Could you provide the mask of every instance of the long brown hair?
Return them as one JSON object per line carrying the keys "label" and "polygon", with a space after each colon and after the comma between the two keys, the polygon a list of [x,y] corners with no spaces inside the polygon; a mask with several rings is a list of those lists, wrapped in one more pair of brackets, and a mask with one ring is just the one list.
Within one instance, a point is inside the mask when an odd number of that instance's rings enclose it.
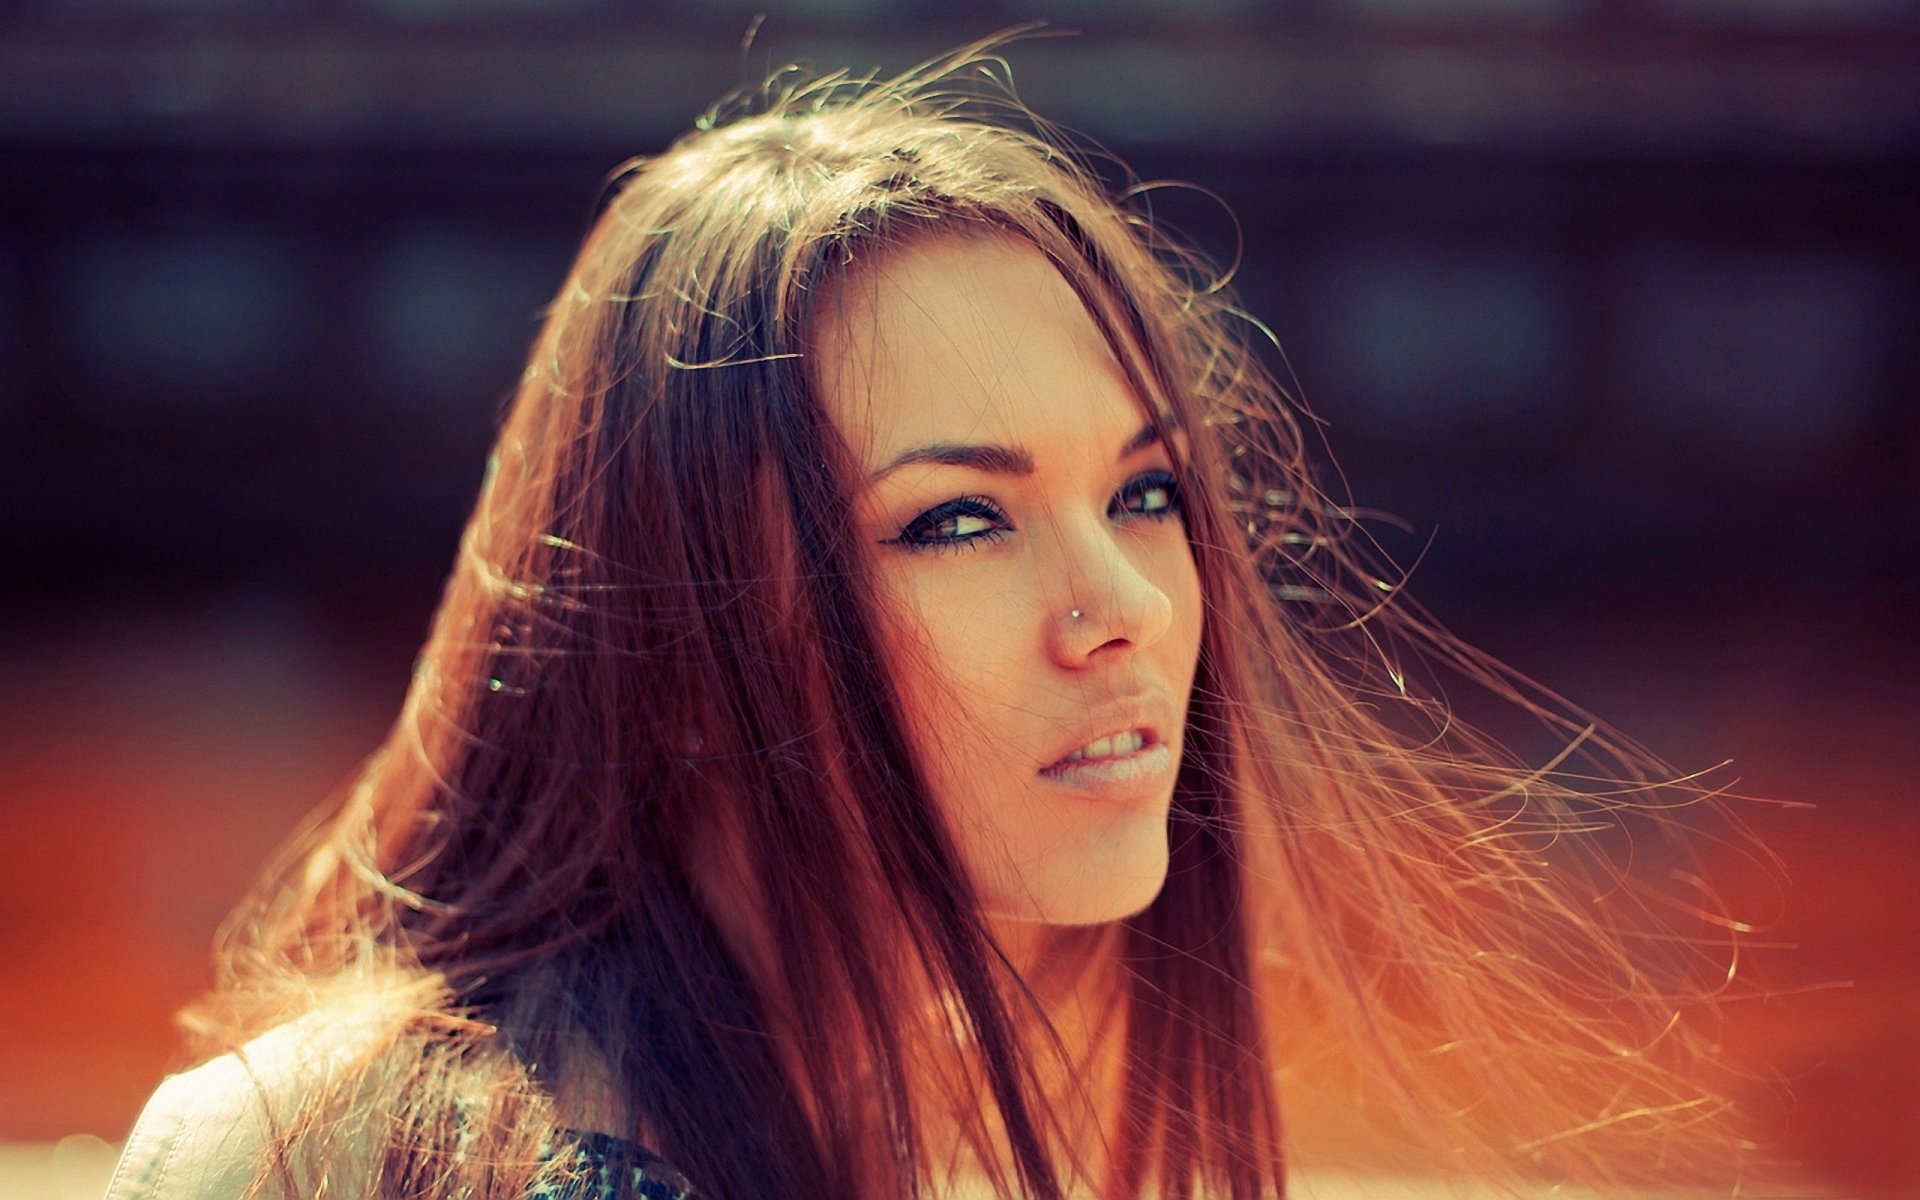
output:
{"label": "long brown hair", "polygon": [[[1732,1179],[1738,1155],[1726,1104],[1701,1073],[1713,1060],[1688,950],[1689,939],[1644,923],[1635,880],[1610,868],[1591,835],[1610,811],[1701,801],[1701,789],[1665,784],[1644,755],[1447,638],[1406,601],[1309,470],[1302,415],[1261,367],[1229,288],[1055,133],[976,81],[1001,69],[987,42],[888,81],[792,77],[727,102],[663,155],[628,163],[551,307],[503,426],[402,714],[342,799],[295,844],[233,926],[222,990],[197,1010],[200,1029],[224,1048],[308,1008],[372,1007],[378,1029],[346,1070],[286,1119],[262,1180],[315,1191],[325,1158],[350,1140],[371,1155],[381,1195],[518,1194],[562,1158],[571,1093],[602,1129],[644,1141],[712,1197],[921,1195],[940,1181],[941,1128],[954,1124],[999,1194],[1258,1198],[1285,1190],[1280,1096],[1305,1146],[1340,1101],[1414,1161],[1500,1183],[1530,1172],[1610,1187],[1668,1178]],[[1047,254],[1088,305],[1176,456],[1207,611],[1163,893],[1134,919],[1055,935],[1049,976],[1022,978],[989,933],[902,729],[900,704],[871,629],[875,598],[848,526],[852,458],[815,396],[806,357],[813,305],[853,260],[944,228],[1022,238]],[[1525,769],[1451,723],[1405,663],[1442,663],[1565,731],[1568,754],[1550,769]],[[728,855],[775,962],[752,972],[716,927],[693,864]],[[1059,1001],[1089,978],[1107,983],[1071,1030]]]}

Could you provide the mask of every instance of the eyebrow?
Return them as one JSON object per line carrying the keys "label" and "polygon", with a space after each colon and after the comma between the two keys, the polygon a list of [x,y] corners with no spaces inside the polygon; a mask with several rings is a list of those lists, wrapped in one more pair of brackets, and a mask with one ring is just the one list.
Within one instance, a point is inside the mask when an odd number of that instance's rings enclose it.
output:
{"label": "eyebrow", "polygon": [[[870,484],[900,467],[919,463],[963,467],[990,474],[1017,476],[1031,475],[1037,470],[1031,451],[1020,445],[972,444],[937,442],[907,450],[873,472],[867,477]],[[1159,430],[1149,423],[1132,435],[1122,446],[1116,458],[1123,460],[1159,442],[1161,438]]]}

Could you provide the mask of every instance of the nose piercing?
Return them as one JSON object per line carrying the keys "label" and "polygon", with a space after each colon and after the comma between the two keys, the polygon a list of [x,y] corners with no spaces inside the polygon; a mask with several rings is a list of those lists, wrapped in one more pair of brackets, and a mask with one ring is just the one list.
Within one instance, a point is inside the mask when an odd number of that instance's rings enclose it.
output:
{"label": "nose piercing", "polygon": [[1076,609],[1070,611],[1070,619],[1075,620],[1079,620],[1082,616],[1082,610]]}

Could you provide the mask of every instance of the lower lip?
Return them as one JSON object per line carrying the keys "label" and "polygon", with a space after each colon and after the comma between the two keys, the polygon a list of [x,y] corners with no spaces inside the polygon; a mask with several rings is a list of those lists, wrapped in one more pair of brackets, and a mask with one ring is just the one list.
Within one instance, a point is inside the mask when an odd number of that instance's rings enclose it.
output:
{"label": "lower lip", "polygon": [[1040,776],[1047,781],[1091,795],[1118,799],[1136,797],[1165,785],[1170,781],[1174,765],[1173,756],[1168,746],[1163,742],[1126,755],[1073,760],[1042,769]]}

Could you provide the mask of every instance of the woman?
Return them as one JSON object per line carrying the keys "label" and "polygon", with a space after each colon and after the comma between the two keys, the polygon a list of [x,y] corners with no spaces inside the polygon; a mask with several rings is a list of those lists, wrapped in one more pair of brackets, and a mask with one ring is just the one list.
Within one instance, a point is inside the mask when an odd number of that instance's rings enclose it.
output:
{"label": "woman", "polygon": [[[1349,1124],[1400,1145],[1404,1160],[1504,1188],[1531,1174],[1609,1187],[1686,1177],[1729,1183],[1739,1156],[1723,1100],[1699,1081],[1706,1046],[1669,930],[1634,942],[1632,881],[1606,876],[1583,838],[1609,810],[1662,796],[1614,752],[1611,791],[1508,765],[1422,700],[1396,663],[1420,648],[1555,721],[1500,671],[1427,629],[1350,545],[1349,518],[1313,486],[1291,410],[1243,344],[1229,293],[1055,142],[984,119],[955,84],[995,62],[984,44],[883,85],[830,78],[745,100],[625,175],[552,306],[505,424],[401,716],[342,801],[292,849],[235,927],[221,989],[191,1015],[219,1059],[162,1087],[130,1143],[113,1195],[894,1197],[983,1186],[996,1195],[1280,1195],[1290,1144],[1335,1146]],[[1567,722],[1569,756],[1601,756],[1594,730]]]}

